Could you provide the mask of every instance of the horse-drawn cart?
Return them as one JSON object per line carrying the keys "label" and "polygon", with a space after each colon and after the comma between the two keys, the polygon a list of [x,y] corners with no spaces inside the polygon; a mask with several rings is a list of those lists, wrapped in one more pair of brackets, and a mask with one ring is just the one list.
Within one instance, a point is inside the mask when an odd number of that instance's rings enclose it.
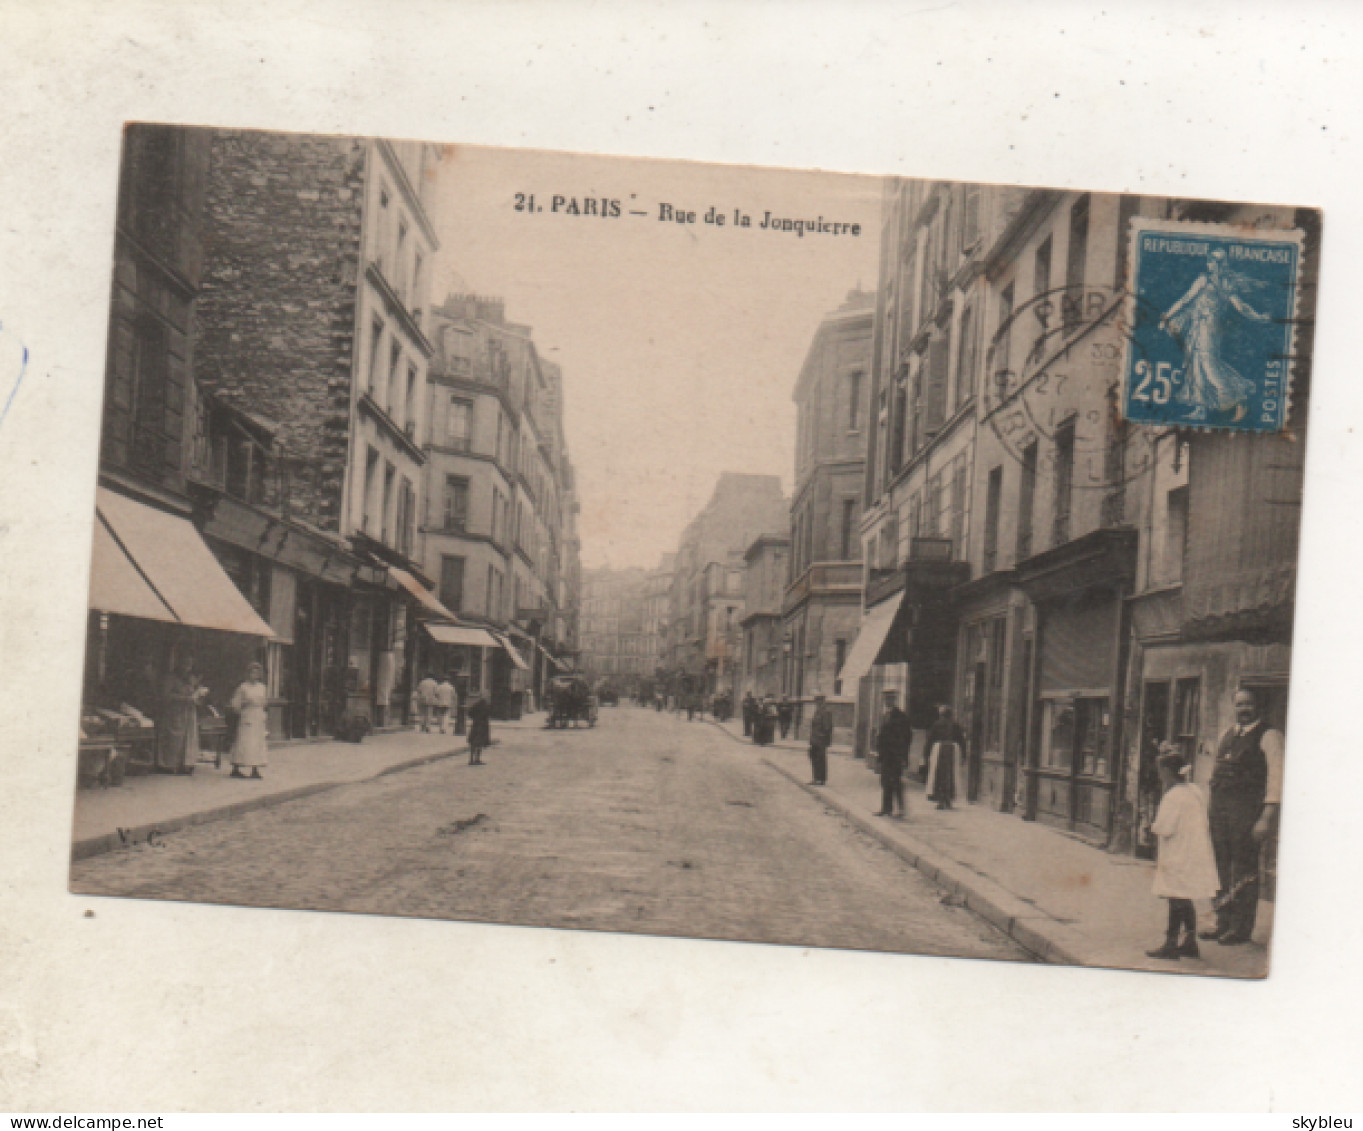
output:
{"label": "horse-drawn cart", "polygon": [[578,676],[557,676],[549,682],[546,708],[548,715],[546,726],[550,728],[564,729],[570,726],[576,727],[580,721],[592,727],[596,724],[598,704],[586,680]]}

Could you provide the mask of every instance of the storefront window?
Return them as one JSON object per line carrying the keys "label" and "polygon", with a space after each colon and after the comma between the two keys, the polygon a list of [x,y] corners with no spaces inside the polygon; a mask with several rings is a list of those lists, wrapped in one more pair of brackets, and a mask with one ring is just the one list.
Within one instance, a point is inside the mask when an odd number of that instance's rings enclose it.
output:
{"label": "storefront window", "polygon": [[1074,748],[1076,715],[1073,700],[1053,700],[1046,703],[1047,723],[1047,740],[1043,752],[1043,766],[1048,769],[1066,771],[1071,770]]}

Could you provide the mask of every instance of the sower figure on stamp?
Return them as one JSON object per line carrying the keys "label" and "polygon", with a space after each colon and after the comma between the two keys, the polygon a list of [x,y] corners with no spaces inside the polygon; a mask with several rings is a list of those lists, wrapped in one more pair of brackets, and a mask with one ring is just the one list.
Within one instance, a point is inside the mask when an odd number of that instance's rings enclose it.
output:
{"label": "sower figure on stamp", "polygon": [[809,736],[809,753],[812,774],[811,785],[824,785],[827,781],[827,753],[833,737],[833,717],[823,694],[816,693],[814,697],[815,711],[811,721]]}
{"label": "sower figure on stamp", "polygon": [[1225,945],[1243,944],[1251,939],[1257,911],[1260,845],[1270,834],[1280,806],[1284,743],[1282,734],[1262,721],[1256,694],[1244,688],[1235,695],[1236,724],[1227,730],[1220,742],[1210,786],[1209,824],[1221,890],[1213,903],[1217,918],[1216,925],[1198,936]]}
{"label": "sower figure on stamp", "polygon": [[[897,692],[887,689],[884,694],[885,711],[877,738],[876,751],[879,758],[882,793],[881,809],[876,816],[906,816],[904,787],[902,779],[912,740],[912,731],[908,717],[897,705]],[[898,814],[893,812],[897,802]]]}

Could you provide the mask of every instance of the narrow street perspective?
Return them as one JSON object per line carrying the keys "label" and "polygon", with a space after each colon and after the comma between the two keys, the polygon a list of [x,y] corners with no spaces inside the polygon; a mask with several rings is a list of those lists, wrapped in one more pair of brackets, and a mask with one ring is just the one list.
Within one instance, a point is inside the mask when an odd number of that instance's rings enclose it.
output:
{"label": "narrow street perspective", "polygon": [[973,956],[1235,978],[1267,976],[1276,904],[1320,216],[1313,208],[886,177],[814,176],[368,138],[136,124],[124,136],[76,773],[71,882],[77,892]]}
{"label": "narrow street perspective", "polygon": [[546,729],[539,720],[505,728],[479,768],[461,755],[226,820],[193,827],[74,864],[72,889],[81,893],[358,912],[821,946],[1024,960],[1031,955],[972,912],[943,902],[942,890],[763,763],[756,748],[738,745],[714,726],[680,716],[626,707],[604,711],[596,728]]}

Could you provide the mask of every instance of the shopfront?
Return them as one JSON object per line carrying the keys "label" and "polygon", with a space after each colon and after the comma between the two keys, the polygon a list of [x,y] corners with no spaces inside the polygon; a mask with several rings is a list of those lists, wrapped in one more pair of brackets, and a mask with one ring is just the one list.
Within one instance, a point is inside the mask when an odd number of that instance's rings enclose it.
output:
{"label": "shopfront", "polygon": [[167,512],[103,487],[98,490],[93,550],[82,731],[91,741],[122,735],[128,760],[148,766],[150,745],[146,741],[161,710],[162,696],[169,673],[188,660],[199,685],[206,689],[200,709],[201,727],[208,745],[224,740],[227,704],[251,662],[267,660],[267,646],[276,636],[224,571],[187,516]]}
{"label": "shopfront", "polygon": [[1134,571],[1136,534],[1131,528],[1104,528],[1019,564],[1018,584],[1035,605],[1036,674],[1025,815],[1106,843],[1112,831],[1121,782],[1120,748],[1123,737],[1124,680],[1129,622],[1125,600]]}

